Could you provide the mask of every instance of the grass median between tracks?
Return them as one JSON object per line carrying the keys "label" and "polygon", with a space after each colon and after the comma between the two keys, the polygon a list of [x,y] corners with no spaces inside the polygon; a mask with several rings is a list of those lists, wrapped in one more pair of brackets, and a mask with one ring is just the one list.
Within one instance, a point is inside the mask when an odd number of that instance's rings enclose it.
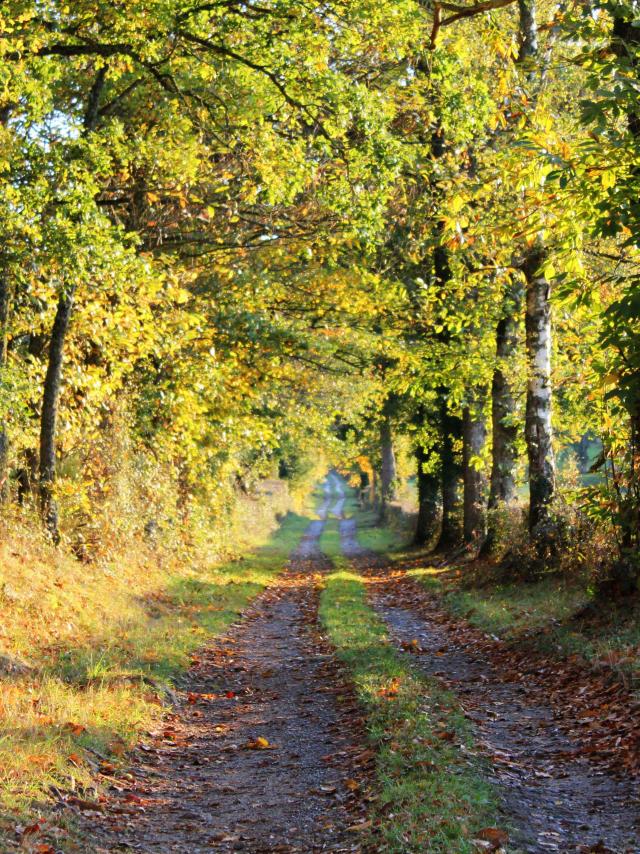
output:
{"label": "grass median between tracks", "polygon": [[421,851],[466,853],[478,850],[474,840],[482,830],[495,826],[498,821],[496,800],[491,786],[484,781],[481,761],[474,754],[470,727],[456,698],[437,681],[421,675],[411,661],[409,654],[397,650],[390,642],[385,624],[368,602],[365,579],[351,570],[347,561],[332,551],[336,540],[330,527],[322,541],[324,548],[334,560],[336,570],[326,578],[320,604],[320,619],[339,658],[346,666],[366,715],[368,732],[376,755],[378,791],[371,831],[381,852],[404,852]]}

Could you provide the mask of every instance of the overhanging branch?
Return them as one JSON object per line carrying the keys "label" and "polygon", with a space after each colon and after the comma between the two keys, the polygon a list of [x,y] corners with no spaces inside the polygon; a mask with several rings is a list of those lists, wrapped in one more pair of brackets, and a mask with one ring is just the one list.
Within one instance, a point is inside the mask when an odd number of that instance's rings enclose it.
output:
{"label": "overhanging branch", "polygon": [[[453,3],[427,0],[419,0],[419,5],[433,15],[433,24],[430,39],[430,48],[435,49],[438,34],[441,28],[461,20],[483,14],[487,12],[506,7],[513,4],[517,0],[485,0],[466,6]],[[443,18],[443,11],[453,13]]]}

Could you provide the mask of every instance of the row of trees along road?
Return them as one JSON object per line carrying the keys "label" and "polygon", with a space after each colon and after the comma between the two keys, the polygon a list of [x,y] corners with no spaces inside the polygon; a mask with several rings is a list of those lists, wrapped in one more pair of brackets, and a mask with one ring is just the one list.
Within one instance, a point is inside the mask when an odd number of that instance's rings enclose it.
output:
{"label": "row of trees along road", "polygon": [[150,0],[135,2],[8,0],[0,11],[0,469],[5,499],[36,494],[51,537],[60,537],[59,505],[90,515],[103,497],[117,459],[97,461],[95,448],[118,427],[134,457],[169,467],[184,505],[210,502],[221,484],[259,476],[278,460],[289,471],[323,445],[331,455],[345,436],[382,466],[384,507],[394,495],[394,440],[403,435],[415,452],[419,505],[417,541],[492,553],[526,470],[528,485],[528,546],[532,566],[548,565],[571,533],[558,499],[554,450],[588,435],[602,443],[591,481],[573,500],[618,549],[601,565],[602,584],[624,592],[636,586],[640,512],[640,302],[637,285],[639,225],[638,23],[632,2],[356,0],[304,4],[291,0]]}

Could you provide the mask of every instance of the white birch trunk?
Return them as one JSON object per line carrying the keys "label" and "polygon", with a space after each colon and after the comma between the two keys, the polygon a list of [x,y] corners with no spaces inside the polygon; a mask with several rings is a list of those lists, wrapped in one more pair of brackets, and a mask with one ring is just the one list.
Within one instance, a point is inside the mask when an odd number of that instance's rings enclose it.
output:
{"label": "white birch trunk", "polygon": [[553,498],[555,489],[555,463],[552,442],[552,419],[551,350],[552,342],[551,325],[550,284],[540,270],[543,253],[537,250],[529,256],[524,267],[526,282],[526,344],[528,373],[525,428],[529,467],[530,502],[529,507],[529,528],[533,531],[548,520],[550,504]]}

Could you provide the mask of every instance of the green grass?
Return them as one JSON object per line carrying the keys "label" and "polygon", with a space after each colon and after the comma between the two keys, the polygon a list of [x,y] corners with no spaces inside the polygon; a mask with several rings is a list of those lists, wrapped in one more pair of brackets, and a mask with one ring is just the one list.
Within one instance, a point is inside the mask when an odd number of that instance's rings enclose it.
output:
{"label": "green grass", "polygon": [[267,586],[284,566],[289,555],[297,544],[308,524],[308,518],[290,513],[264,546],[247,555],[195,575],[170,579],[165,589],[152,592],[145,603],[146,619],[131,621],[117,637],[93,638],[89,646],[67,649],[47,667],[51,674],[78,686],[115,679],[136,679],[161,685],[168,684],[189,665],[192,653],[208,639],[223,632],[253,598]]}
{"label": "green grass", "polygon": [[361,512],[360,504],[358,498],[357,491],[354,487],[349,487],[346,483],[344,484],[345,490],[345,501],[343,509],[343,512],[346,517],[350,517]]}
{"label": "green grass", "polygon": [[341,554],[341,541],[339,529],[339,521],[334,519],[328,519],[325,524],[320,539],[319,546],[322,553],[329,557],[335,562]]}
{"label": "green grass", "polygon": [[497,585],[482,589],[453,589],[444,595],[449,608],[455,614],[467,617],[473,624],[485,631],[500,636],[541,629],[556,621],[564,621],[585,605],[587,598],[583,589],[568,586],[556,580],[549,579],[533,584],[513,584]]}
{"label": "green grass", "polygon": [[634,689],[640,689],[640,606],[602,605],[599,613],[596,608],[584,609],[592,600],[584,584],[551,578],[532,583],[489,584],[478,587],[470,586],[464,569],[457,573],[444,572],[428,566],[428,558],[423,566],[413,568],[407,572],[438,595],[445,608],[454,615],[465,619],[481,630],[516,644],[523,641],[534,646],[544,653],[565,656],[578,655],[588,662],[610,667]]}
{"label": "green grass", "polygon": [[386,525],[380,525],[379,521],[380,517],[378,510],[370,507],[361,507],[357,499],[356,491],[348,488],[344,511],[345,516],[356,519],[357,527],[357,535],[359,543],[365,548],[376,553],[388,555],[406,546],[410,536],[408,530],[398,523]]}
{"label": "green grass", "polygon": [[361,546],[378,554],[389,555],[405,545],[407,541],[407,532],[395,527],[378,525],[378,514],[370,510],[358,511],[356,516],[358,527],[358,540]]}
{"label": "green grass", "polygon": [[424,851],[462,854],[476,850],[473,841],[474,831],[497,823],[497,808],[493,790],[484,780],[481,766],[473,756],[470,728],[455,697],[436,680],[428,678],[414,668],[408,655],[398,652],[390,643],[385,625],[368,604],[364,579],[350,571],[338,552],[335,524],[328,523],[322,542],[323,551],[331,556],[339,569],[327,577],[321,598],[320,618],[340,659],[344,662],[353,681],[357,695],[365,710],[369,735],[377,754],[378,800],[375,809],[376,851],[407,854]]}
{"label": "green grass", "polygon": [[584,607],[591,600],[583,587],[551,580],[546,580],[533,584],[518,584],[501,585],[478,590],[453,590],[443,596],[443,601],[454,614],[464,616],[473,624],[485,631],[516,641],[524,636],[534,641],[541,650],[566,655],[579,655],[589,662],[597,662],[613,668],[630,681],[633,687],[640,688],[640,609],[637,605],[629,608],[603,605],[600,613],[592,609],[585,611]]}

